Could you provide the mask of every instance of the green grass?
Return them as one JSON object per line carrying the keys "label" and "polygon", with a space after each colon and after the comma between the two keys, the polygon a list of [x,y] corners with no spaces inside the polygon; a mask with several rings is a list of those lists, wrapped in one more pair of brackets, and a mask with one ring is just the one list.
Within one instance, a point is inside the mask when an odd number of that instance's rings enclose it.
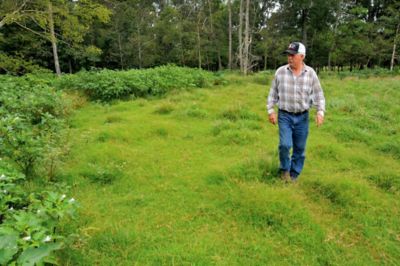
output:
{"label": "green grass", "polygon": [[400,215],[399,102],[399,77],[360,79],[352,78],[342,79],[331,77],[322,80],[327,100],[326,124],[321,128],[311,125],[305,168],[297,185],[285,185],[277,179],[278,160],[277,156],[278,128],[267,123],[265,103],[271,77],[250,76],[246,78],[231,76],[231,85],[169,94],[165,99],[146,99],[118,102],[112,105],[89,103],[77,111],[72,118],[73,143],[71,153],[59,177],[72,185],[74,194],[81,206],[79,220],[64,226],[62,230],[77,233],[77,238],[59,255],[63,265],[383,265],[398,265],[400,261]]}

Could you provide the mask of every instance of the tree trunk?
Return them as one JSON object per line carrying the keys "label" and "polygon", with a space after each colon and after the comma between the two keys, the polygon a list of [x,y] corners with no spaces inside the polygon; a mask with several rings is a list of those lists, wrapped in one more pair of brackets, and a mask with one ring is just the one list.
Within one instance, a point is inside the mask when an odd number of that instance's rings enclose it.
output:
{"label": "tree trunk", "polygon": [[181,33],[179,36],[180,42],[180,62],[183,67],[185,64],[184,50],[182,38],[182,37]]}
{"label": "tree trunk", "polygon": [[396,43],[397,39],[400,29],[400,22],[397,26],[397,28],[393,44],[393,49],[392,54],[390,67],[390,71],[393,71],[394,63],[396,52]]}
{"label": "tree trunk", "polygon": [[243,66],[244,74],[247,75],[249,66],[249,55],[250,41],[251,43],[250,36],[249,18],[250,0],[246,0],[246,5],[245,24],[245,31],[244,44],[243,61]]}
{"label": "tree trunk", "polygon": [[217,52],[218,60],[218,70],[222,70],[223,66],[222,65],[222,61],[219,49]]}
{"label": "tree trunk", "polygon": [[240,0],[240,4],[239,21],[239,32],[238,36],[239,44],[239,58],[240,68],[240,72],[243,73],[243,45],[242,41],[243,41],[242,37],[243,33],[242,34],[243,24],[243,0]]}
{"label": "tree trunk", "polygon": [[269,54],[265,53],[264,58],[264,71],[267,70],[267,59],[268,55]]}
{"label": "tree trunk", "polygon": [[51,1],[48,1],[48,15],[50,31],[50,39],[52,44],[54,61],[55,67],[56,72],[59,77],[61,74],[61,72],[59,62],[57,47],[57,40],[55,34],[54,26],[53,11]]}
{"label": "tree trunk", "polygon": [[120,58],[120,66],[122,70],[124,69],[123,62],[122,46],[121,41],[121,35],[122,34],[118,33],[118,46]]}
{"label": "tree trunk", "polygon": [[200,27],[200,18],[198,19],[197,28],[197,34],[198,50],[198,68],[200,69],[202,68],[201,51],[201,44]]}
{"label": "tree trunk", "polygon": [[306,21],[307,23],[308,13],[309,13],[308,9],[303,9],[302,12],[302,42],[307,48],[307,28]]}
{"label": "tree trunk", "polygon": [[142,49],[141,38],[140,27],[139,24],[137,29],[138,39],[138,53],[139,65],[139,69],[143,68],[142,67]]}
{"label": "tree trunk", "polygon": [[228,0],[228,14],[229,24],[228,28],[229,34],[229,43],[228,60],[228,67],[231,71],[232,69],[232,19],[231,4],[231,0]]}
{"label": "tree trunk", "polygon": [[220,50],[218,45],[217,43],[217,39],[214,31],[213,24],[213,16],[212,11],[211,2],[212,1],[208,0],[209,11],[210,21],[210,29],[211,33],[212,41],[214,44],[216,51],[217,51],[218,63],[219,71],[222,67],[221,58],[220,54]]}
{"label": "tree trunk", "polygon": [[329,50],[328,57],[328,70],[331,70],[331,56],[332,52],[330,51]]}
{"label": "tree trunk", "polygon": [[72,74],[73,72],[72,66],[72,62],[71,58],[69,58],[68,63],[69,69],[69,73]]}

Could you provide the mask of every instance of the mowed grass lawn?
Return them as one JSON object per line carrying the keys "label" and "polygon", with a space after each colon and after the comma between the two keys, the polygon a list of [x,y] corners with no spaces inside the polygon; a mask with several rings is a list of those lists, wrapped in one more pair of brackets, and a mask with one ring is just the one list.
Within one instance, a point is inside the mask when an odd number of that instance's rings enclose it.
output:
{"label": "mowed grass lawn", "polygon": [[[297,185],[284,184],[277,178],[278,160],[277,154],[278,128],[269,124],[265,110],[265,102],[272,77],[252,76],[246,78],[231,75],[229,85],[225,86],[172,93],[161,99],[141,99],[117,102],[109,105],[89,103],[77,110],[71,119],[71,152],[62,170],[61,178],[72,186],[74,196],[81,205],[77,221],[63,225],[63,231],[78,233],[75,241],[58,255],[63,265],[383,265],[400,265],[400,129],[399,120],[400,77],[339,80],[333,77],[321,78],[327,101],[326,121],[323,127],[317,128],[313,122],[310,127],[305,168]],[[315,109],[310,116],[314,122]]]}

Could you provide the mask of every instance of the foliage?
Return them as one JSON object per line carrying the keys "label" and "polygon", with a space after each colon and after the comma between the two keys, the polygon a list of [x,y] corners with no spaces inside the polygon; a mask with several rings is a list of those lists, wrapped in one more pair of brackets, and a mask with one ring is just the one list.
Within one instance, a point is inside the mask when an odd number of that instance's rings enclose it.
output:
{"label": "foliage", "polygon": [[57,145],[61,139],[60,131],[64,126],[63,116],[65,112],[65,105],[62,101],[61,94],[48,85],[49,80],[38,77],[29,76],[22,78],[14,78],[6,76],[1,77],[0,102],[0,143],[1,147],[0,152],[1,156],[5,156],[15,162],[28,178],[34,176],[35,167],[42,162],[51,149]]}
{"label": "foliage", "polygon": [[[5,0],[0,3],[0,30],[5,24],[13,30],[14,27],[29,37],[24,40],[34,46],[35,41],[33,38],[44,40],[44,49],[48,52],[52,51],[57,72],[59,72],[59,62],[58,55],[57,40],[61,41],[65,46],[61,53],[61,57],[75,60],[80,59],[87,59],[89,62],[96,61],[96,57],[99,53],[99,49],[90,44],[87,45],[83,44],[85,35],[95,21],[102,23],[106,23],[109,19],[111,11],[104,6],[91,0],[72,1],[56,0],[49,1],[47,0],[23,1]],[[18,45],[8,41],[8,39],[12,39],[15,35],[6,31],[6,36],[10,34],[10,38],[5,38],[4,42],[5,46],[18,47],[17,50],[22,49]],[[25,58],[29,58],[32,51],[25,51]],[[48,45],[48,41],[52,43],[52,46]],[[33,55],[37,52],[33,50]]]}
{"label": "foliage", "polygon": [[44,190],[37,193],[32,192],[30,193],[26,192],[22,184],[25,180],[24,176],[3,161],[0,161],[0,265],[7,265],[37,265],[43,263],[55,263],[54,251],[61,248],[65,237],[56,230],[60,220],[69,217],[73,217],[76,206],[74,198],[67,199],[65,194],[63,194],[59,191],[48,191]]}
{"label": "foliage", "polygon": [[39,66],[29,61],[24,60],[21,58],[15,57],[11,57],[4,54],[0,54],[0,72],[5,72],[6,74],[17,75],[21,75],[29,73],[50,73],[50,71],[49,70]]}
{"label": "foliage", "polygon": [[60,79],[55,81],[55,86],[62,89],[83,91],[91,100],[99,100],[105,102],[117,99],[122,99],[128,97],[137,97],[158,96],[163,95],[170,91],[175,89],[196,88],[200,88],[210,86],[214,84],[223,82],[223,78],[206,71],[195,69],[167,65],[151,69],[141,70],[117,71],[107,70],[82,72],[72,75],[65,75]]}
{"label": "foliage", "polygon": [[[47,0],[26,1],[20,0],[2,0],[0,4],[0,51],[13,58],[21,58],[52,70],[52,51],[49,44],[50,20],[48,6],[50,2],[53,7],[53,19],[61,69],[65,72],[73,72],[94,67],[114,69],[147,68],[172,63],[182,66],[199,67],[209,70],[221,70],[229,67],[228,62],[229,55],[228,1],[216,0],[167,1],[163,0],[110,0],[104,1],[82,0],[77,1]],[[314,67],[350,66],[360,68],[377,66],[389,68],[392,57],[395,65],[399,63],[400,9],[399,1],[371,1],[299,0],[295,1],[281,0],[272,1],[260,0],[252,0],[250,9],[251,53],[252,70],[273,69],[286,61],[282,53],[290,41],[300,40],[307,45],[307,62]],[[240,4],[246,0],[231,0],[233,69],[238,67],[239,35],[239,16]]]}

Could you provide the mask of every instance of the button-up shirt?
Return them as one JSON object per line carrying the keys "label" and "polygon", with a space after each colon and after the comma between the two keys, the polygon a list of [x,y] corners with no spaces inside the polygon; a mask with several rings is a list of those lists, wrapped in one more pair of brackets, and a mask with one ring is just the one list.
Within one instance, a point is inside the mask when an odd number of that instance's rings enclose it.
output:
{"label": "button-up shirt", "polygon": [[294,113],[302,112],[308,110],[311,106],[315,105],[319,114],[324,115],[325,109],[325,100],[322,88],[316,73],[314,69],[304,64],[301,74],[299,76],[295,76],[288,64],[281,67],[276,71],[274,79],[271,86],[267,102],[267,109],[269,114],[274,113],[274,107],[277,103],[279,109]]}

